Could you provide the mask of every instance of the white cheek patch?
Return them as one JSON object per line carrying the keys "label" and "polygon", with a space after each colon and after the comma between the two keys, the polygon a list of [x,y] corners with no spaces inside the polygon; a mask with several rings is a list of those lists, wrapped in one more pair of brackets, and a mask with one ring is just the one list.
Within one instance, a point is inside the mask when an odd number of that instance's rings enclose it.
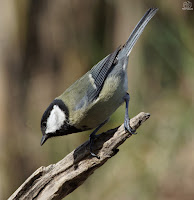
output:
{"label": "white cheek patch", "polygon": [[47,134],[48,133],[53,133],[60,129],[64,123],[64,122],[66,118],[65,113],[56,105],[54,105],[52,111],[51,110],[50,115],[47,120],[47,124],[45,133]]}

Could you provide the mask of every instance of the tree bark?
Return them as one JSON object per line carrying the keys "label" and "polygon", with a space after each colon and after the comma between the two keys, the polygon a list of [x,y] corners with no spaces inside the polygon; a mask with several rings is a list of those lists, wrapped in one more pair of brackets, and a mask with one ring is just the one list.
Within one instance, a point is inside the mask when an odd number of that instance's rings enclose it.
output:
{"label": "tree bark", "polygon": [[[31,199],[46,200],[58,200],[63,198],[73,191],[83,183],[94,171],[105,163],[109,159],[118,153],[118,147],[128,138],[132,136],[132,135],[126,132],[123,125],[103,133],[99,134],[99,137],[95,141],[93,146],[93,150],[99,157],[99,159],[90,155],[89,146],[89,141],[87,141],[74,150],[61,160],[55,164],[52,164],[46,167],[41,167],[34,172],[10,197],[8,200],[14,200],[18,199],[23,200]],[[150,114],[142,112],[130,120],[130,124],[132,128],[136,130],[138,127],[150,117]]]}

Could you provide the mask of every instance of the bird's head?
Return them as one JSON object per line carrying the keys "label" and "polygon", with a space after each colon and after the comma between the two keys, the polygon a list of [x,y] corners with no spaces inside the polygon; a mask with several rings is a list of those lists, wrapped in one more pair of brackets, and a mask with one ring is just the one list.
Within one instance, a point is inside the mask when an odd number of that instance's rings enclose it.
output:
{"label": "bird's head", "polygon": [[43,135],[41,141],[41,145],[43,145],[46,141],[47,139],[51,137],[63,135],[68,134],[68,123],[69,113],[67,108],[63,101],[58,99],[55,99],[49,106],[44,113],[41,120],[41,130]]}

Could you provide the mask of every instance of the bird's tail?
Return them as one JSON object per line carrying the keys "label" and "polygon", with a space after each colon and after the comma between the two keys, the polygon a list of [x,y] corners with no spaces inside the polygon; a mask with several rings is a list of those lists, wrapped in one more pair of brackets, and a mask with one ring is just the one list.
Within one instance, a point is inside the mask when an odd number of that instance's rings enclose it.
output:
{"label": "bird's tail", "polygon": [[118,58],[119,59],[120,59],[127,56],[128,57],[132,50],[132,49],[136,43],[138,39],[142,33],[147,24],[156,13],[158,10],[158,8],[151,8],[149,9],[148,9],[144,16],[141,19],[134,29],[127,41],[119,53]]}

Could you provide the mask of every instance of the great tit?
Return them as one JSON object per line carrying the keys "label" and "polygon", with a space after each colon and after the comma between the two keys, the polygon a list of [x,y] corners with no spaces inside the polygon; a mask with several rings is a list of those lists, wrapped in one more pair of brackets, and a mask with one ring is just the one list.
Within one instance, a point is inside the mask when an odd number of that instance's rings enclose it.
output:
{"label": "great tit", "polygon": [[97,155],[92,152],[92,145],[96,136],[96,132],[107,122],[109,118],[122,103],[126,103],[124,122],[125,131],[135,135],[135,131],[130,126],[130,121],[128,113],[128,106],[130,97],[127,92],[128,88],[127,68],[129,56],[131,51],[147,24],[156,13],[158,9],[156,8],[150,8],[145,14],[136,26],[127,41],[122,47],[118,47],[115,51],[107,56],[99,62],[89,71],[67,89],[51,103],[44,113],[41,120],[41,130],[43,135],[41,141],[41,146],[45,143],[47,139],[52,137],[66,135],[73,133],[80,132],[96,128],[90,135],[90,151],[91,155],[97,157]]}

